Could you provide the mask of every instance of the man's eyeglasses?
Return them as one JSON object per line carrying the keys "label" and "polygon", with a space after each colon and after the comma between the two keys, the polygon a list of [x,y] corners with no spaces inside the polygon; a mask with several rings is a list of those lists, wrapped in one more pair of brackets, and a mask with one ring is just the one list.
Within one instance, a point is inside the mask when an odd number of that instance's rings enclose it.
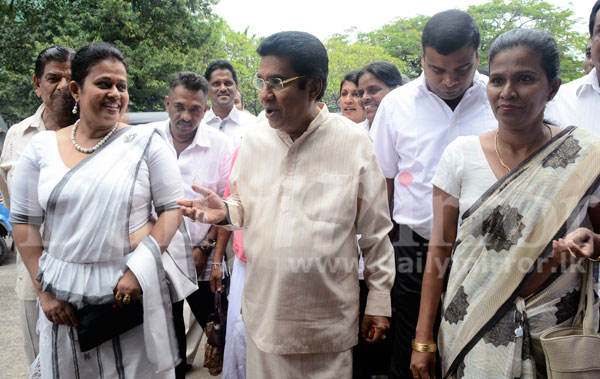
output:
{"label": "man's eyeglasses", "polygon": [[284,85],[293,81],[304,77],[303,75],[283,80],[277,77],[272,77],[265,81],[264,79],[257,77],[253,80],[254,87],[258,90],[262,90],[266,83],[273,91],[279,90],[284,88]]}

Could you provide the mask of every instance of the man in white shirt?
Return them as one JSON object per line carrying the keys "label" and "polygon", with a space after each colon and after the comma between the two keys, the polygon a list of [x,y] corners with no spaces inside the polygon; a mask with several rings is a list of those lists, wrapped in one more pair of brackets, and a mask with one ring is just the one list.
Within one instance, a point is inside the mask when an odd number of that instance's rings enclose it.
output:
{"label": "man in white shirt", "polygon": [[[442,154],[447,145],[457,137],[464,135],[479,135],[498,126],[486,97],[487,77],[476,72],[479,63],[478,48],[480,39],[478,27],[473,18],[463,11],[449,10],[435,15],[427,22],[422,35],[422,60],[423,74],[417,79],[390,92],[380,104],[371,129],[371,133],[377,156],[388,185],[388,196],[391,204],[393,194],[393,220],[399,225],[393,236],[396,264],[396,277],[392,293],[394,340],[390,378],[410,378],[411,342],[414,338],[420,303],[421,284],[432,225],[432,188],[431,181]],[[421,340],[417,337],[417,343],[432,344],[436,342]]]}
{"label": "man in white shirt", "polygon": [[[10,209],[10,186],[14,170],[18,160],[31,138],[38,133],[45,130],[56,130],[74,123],[78,115],[72,113],[75,102],[68,88],[71,75],[71,60],[76,53],[73,49],[62,46],[52,46],[43,50],[36,60],[33,81],[36,94],[43,102],[38,108],[35,114],[12,126],[7,133],[0,161],[0,190],[4,197],[5,206]],[[17,251],[17,278],[16,289],[19,306],[19,314],[26,356],[31,365],[39,351],[39,338],[36,331],[36,325],[38,317],[37,298],[36,292],[26,268]]]}
{"label": "man in white shirt", "polygon": [[232,65],[228,61],[222,60],[218,60],[210,63],[205,72],[205,77],[209,84],[209,96],[211,100],[211,108],[204,117],[203,122],[210,126],[219,130],[226,134],[235,147],[238,147],[243,137],[244,130],[256,122],[256,117],[247,112],[240,111],[234,106],[235,97],[238,92],[238,80],[236,72]]}
{"label": "man in white shirt", "polygon": [[[208,82],[201,76],[191,72],[179,72],[171,81],[169,94],[165,99],[166,109],[169,115],[169,120],[150,124],[163,132],[172,146],[176,154],[184,188],[184,196],[193,196],[192,184],[204,186],[222,195],[227,184],[231,163],[233,148],[227,137],[219,131],[201,124],[207,102]],[[217,237],[217,227],[185,219],[185,224],[190,236],[198,280],[199,289],[186,298],[196,319],[203,329],[207,326],[208,314],[214,311],[214,296],[210,289],[208,280],[212,266],[224,264],[221,262],[212,262],[213,252]],[[173,304],[174,320],[182,361],[176,369],[176,378],[184,378],[186,363],[186,342],[183,315],[183,300]]]}
{"label": "man in white shirt", "polygon": [[544,117],[562,127],[573,125],[581,127],[597,134],[600,134],[600,119],[597,114],[597,110],[600,109],[600,86],[599,82],[600,74],[600,11],[600,1],[597,1],[593,7],[590,17],[589,24],[592,60],[594,68],[586,75],[582,77],[561,86],[558,93],[553,100],[548,103]]}

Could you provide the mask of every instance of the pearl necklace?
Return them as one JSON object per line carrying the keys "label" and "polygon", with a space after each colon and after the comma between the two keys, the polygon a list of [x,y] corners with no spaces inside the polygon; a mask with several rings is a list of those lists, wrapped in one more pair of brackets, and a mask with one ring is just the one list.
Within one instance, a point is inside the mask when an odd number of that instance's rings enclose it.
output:
{"label": "pearl necklace", "polygon": [[75,139],[75,135],[76,129],[81,119],[78,119],[74,124],[71,134],[71,141],[74,147],[79,151],[86,154],[90,154],[94,152],[102,146],[112,135],[118,127],[118,122],[116,122],[114,126],[96,145],[91,148],[83,148],[77,143]]}

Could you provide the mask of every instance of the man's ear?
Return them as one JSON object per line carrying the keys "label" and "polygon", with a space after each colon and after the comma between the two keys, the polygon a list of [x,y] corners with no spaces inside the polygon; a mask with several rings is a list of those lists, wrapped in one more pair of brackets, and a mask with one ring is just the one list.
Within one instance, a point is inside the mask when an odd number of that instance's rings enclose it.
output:
{"label": "man's ear", "polygon": [[168,111],[169,105],[169,98],[168,96],[169,95],[165,96],[165,107]]}
{"label": "man's ear", "polygon": [[37,96],[40,97],[41,97],[40,92],[39,94],[40,85],[39,80],[35,74],[34,73],[33,78],[34,88]]}
{"label": "man's ear", "polygon": [[323,86],[323,82],[321,78],[313,77],[308,80],[307,85],[308,90],[310,99],[314,101],[318,98],[321,93]]}
{"label": "man's ear", "polygon": [[80,95],[79,92],[80,89],[78,84],[74,81],[71,81],[69,84],[69,89],[72,95],[76,102],[79,102]]}

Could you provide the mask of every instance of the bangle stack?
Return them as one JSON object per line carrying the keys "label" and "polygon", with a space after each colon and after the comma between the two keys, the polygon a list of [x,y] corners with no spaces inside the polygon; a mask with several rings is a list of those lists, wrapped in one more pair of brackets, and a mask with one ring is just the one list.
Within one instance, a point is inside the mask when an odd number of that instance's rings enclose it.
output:
{"label": "bangle stack", "polygon": [[433,353],[437,351],[437,344],[422,344],[417,342],[413,339],[411,343],[412,344],[412,348],[414,351],[421,352]]}

